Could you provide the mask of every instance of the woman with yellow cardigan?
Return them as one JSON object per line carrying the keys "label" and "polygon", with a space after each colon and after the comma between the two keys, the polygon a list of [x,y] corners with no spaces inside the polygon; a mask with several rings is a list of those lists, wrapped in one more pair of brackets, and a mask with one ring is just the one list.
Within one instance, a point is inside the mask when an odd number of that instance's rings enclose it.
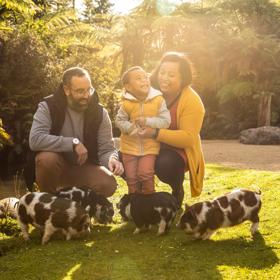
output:
{"label": "woman with yellow cardigan", "polygon": [[160,152],[156,159],[155,168],[156,174],[160,180],[170,185],[172,189],[172,193],[178,200],[181,206],[184,196],[183,184],[185,171],[189,171],[190,175],[190,188],[192,196],[199,196],[202,191],[205,167],[200,137],[200,131],[202,126],[205,110],[202,101],[196,92],[191,88],[192,76],[192,71],[190,63],[184,54],[173,52],[168,52],[162,58],[158,66],[153,72],[151,76],[151,83],[154,88],[158,89],[162,92],[171,115],[171,126],[167,129],[158,129],[146,128],[141,134],[142,137],[148,138],[152,137],[161,142]]}

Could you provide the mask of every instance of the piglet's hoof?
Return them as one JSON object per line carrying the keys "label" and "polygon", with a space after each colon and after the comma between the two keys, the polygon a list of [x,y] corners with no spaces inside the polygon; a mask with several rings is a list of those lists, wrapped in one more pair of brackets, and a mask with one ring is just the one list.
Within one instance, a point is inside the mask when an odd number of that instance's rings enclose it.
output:
{"label": "piglet's hoof", "polygon": [[50,239],[45,240],[43,239],[41,243],[42,245],[46,245],[49,240]]}
{"label": "piglet's hoof", "polygon": [[26,242],[30,241],[30,237],[29,236],[25,237],[27,236],[22,236],[25,242],[26,240]]}
{"label": "piglet's hoof", "polygon": [[157,234],[157,236],[161,236],[165,234],[164,230],[163,232],[157,232],[156,236]]}
{"label": "piglet's hoof", "polygon": [[138,234],[142,231],[138,228],[136,228],[133,233],[134,235],[137,234]]}

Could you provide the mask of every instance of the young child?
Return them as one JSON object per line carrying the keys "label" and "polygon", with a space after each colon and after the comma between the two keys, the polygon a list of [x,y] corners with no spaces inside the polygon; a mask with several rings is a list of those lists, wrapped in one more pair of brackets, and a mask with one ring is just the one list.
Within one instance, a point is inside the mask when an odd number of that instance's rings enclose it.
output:
{"label": "young child", "polygon": [[122,103],[120,108],[116,117],[116,126],[121,130],[120,145],[120,150],[122,154],[122,158],[125,171],[125,177],[128,187],[130,193],[139,193],[148,194],[153,193],[155,189],[154,184],[154,168],[155,160],[160,148],[160,143],[154,139],[140,138],[138,134],[146,126],[153,128],[168,128],[170,124],[170,114],[165,102],[160,91],[153,89],[150,85],[149,79],[146,72],[140,66],[134,66],[126,71],[122,77],[122,81],[125,91],[122,97]]}

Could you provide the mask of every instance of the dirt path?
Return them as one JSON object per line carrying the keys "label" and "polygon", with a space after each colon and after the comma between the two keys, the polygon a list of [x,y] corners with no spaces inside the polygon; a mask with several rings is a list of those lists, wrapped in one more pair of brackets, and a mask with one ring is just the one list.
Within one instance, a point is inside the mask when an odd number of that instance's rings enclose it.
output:
{"label": "dirt path", "polygon": [[218,163],[223,165],[228,166],[245,169],[251,169],[273,171],[280,171],[280,146],[274,145],[247,145],[239,143],[237,140],[203,140],[202,143],[205,159],[206,163]]}

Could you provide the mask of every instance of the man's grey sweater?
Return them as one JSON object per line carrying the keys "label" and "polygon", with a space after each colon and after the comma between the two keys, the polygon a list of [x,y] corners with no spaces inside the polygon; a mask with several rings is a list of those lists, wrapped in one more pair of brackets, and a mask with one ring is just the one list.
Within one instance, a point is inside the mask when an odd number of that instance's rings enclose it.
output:
{"label": "man's grey sweater", "polygon": [[[59,136],[51,135],[50,133],[52,122],[49,109],[47,103],[44,101],[39,103],[38,108],[33,118],[33,121],[29,137],[29,144],[32,151],[42,151],[59,152],[63,153],[68,161],[74,163],[76,158],[73,149],[73,138],[78,138],[83,144],[83,131],[84,115],[67,107],[64,123]],[[99,163],[108,168],[108,163],[110,156],[118,158],[117,153],[114,147],[111,122],[107,110],[103,108],[103,118],[98,131],[97,138]]]}

